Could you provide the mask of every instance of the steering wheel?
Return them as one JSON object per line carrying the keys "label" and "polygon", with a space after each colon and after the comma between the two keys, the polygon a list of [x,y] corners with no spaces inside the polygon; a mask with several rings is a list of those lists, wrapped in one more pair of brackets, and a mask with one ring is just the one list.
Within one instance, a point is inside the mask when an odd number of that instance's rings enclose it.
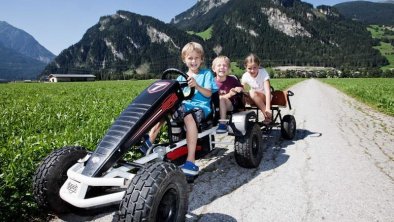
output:
{"label": "steering wheel", "polygon": [[[166,70],[162,73],[162,80],[167,80],[168,78],[169,80],[168,75],[172,73],[173,74],[177,74],[185,78],[185,81],[178,81],[182,90],[182,91],[187,87],[189,87],[187,81],[188,75],[181,71],[177,69],[173,68],[170,68]],[[195,88],[194,87],[190,87],[190,90],[189,95],[185,96],[184,94],[184,99],[187,100],[191,99],[194,95],[195,91]]]}

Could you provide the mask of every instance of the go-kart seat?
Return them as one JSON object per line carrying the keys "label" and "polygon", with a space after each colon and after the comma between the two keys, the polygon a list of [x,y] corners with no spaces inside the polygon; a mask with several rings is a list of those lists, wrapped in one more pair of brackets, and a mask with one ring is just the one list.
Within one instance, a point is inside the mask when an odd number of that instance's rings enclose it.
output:
{"label": "go-kart seat", "polygon": [[[280,108],[284,108],[288,106],[289,106],[289,109],[291,109],[291,105],[290,103],[289,96],[291,96],[294,94],[290,91],[285,91],[275,90],[271,85],[270,89],[271,93],[271,109],[276,110]],[[253,105],[251,106],[246,107],[246,109],[258,109],[257,106]]]}
{"label": "go-kart seat", "polygon": [[201,132],[205,130],[213,127],[217,125],[220,117],[219,106],[219,94],[218,92],[214,92],[211,96],[211,103],[210,101],[211,107],[211,113],[203,120],[202,121],[198,127],[199,128],[199,132]]}
{"label": "go-kart seat", "polygon": [[[199,133],[200,133],[205,130],[209,129],[217,125],[219,121],[220,116],[219,109],[219,96],[218,92],[216,92],[212,94],[210,103],[211,107],[211,113],[205,119],[201,120],[200,124],[198,125],[197,126]],[[182,119],[181,121],[173,115],[172,119],[174,120],[171,122],[172,126],[179,126],[184,124]],[[193,111],[194,110],[190,111],[193,112]]]}
{"label": "go-kart seat", "polygon": [[271,102],[271,109],[275,109],[289,107],[290,110],[291,108],[291,104],[289,98],[289,96],[293,96],[294,94],[293,92],[289,90],[285,91],[276,90],[275,91],[273,87],[271,87],[271,93],[272,97]]}

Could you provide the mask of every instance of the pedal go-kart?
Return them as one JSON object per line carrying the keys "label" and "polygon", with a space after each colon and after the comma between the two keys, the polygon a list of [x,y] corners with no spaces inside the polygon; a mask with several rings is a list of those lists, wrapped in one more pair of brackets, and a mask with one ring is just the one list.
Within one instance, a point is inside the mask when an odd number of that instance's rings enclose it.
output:
{"label": "pedal go-kart", "polygon": [[[184,125],[173,120],[172,115],[184,99],[190,99],[194,93],[194,89],[184,90],[188,87],[187,83],[169,78],[171,74],[181,75],[187,78],[186,74],[176,69],[169,69],[163,72],[162,79],[153,83],[134,99],[115,121],[96,148],[94,152],[89,152],[85,148],[77,146],[67,146],[52,152],[45,158],[36,171],[33,180],[34,197],[39,207],[58,214],[69,212],[75,212],[87,209],[95,209],[110,205],[119,204],[119,211],[116,216],[117,221],[184,221],[188,206],[188,190],[187,181],[192,182],[193,178],[186,178],[178,165],[187,153]],[[241,167],[252,168],[258,167],[263,157],[263,148],[262,129],[267,130],[274,126],[260,125],[256,111],[252,109],[230,114],[229,135],[235,136],[235,160]],[[159,120],[166,120],[169,142],[150,146],[145,155],[136,161],[126,161],[124,157],[130,150],[144,143],[144,136]],[[200,124],[199,129],[197,149],[197,157],[205,154],[214,149],[214,137],[219,117],[217,105],[218,95],[214,93],[213,100],[212,105],[215,111],[212,115]],[[295,133],[295,121],[293,116],[286,116],[282,119],[279,109],[275,109],[277,113],[274,122],[279,117],[283,136],[291,139]],[[184,95],[184,91],[189,91],[188,95]],[[287,93],[285,100],[289,102]]]}

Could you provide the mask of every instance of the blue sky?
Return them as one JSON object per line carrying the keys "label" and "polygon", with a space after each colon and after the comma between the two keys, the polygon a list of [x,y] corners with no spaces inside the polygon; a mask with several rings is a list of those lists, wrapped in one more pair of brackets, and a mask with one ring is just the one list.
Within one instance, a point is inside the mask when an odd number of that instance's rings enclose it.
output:
{"label": "blue sky", "polygon": [[[57,55],[63,50],[76,43],[80,40],[87,29],[96,24],[101,16],[114,14],[118,10],[125,10],[137,13],[143,15],[148,15],[168,23],[174,16],[188,9],[195,4],[198,0],[0,0],[0,21],[5,21],[17,28],[24,30],[30,34],[42,45],[53,53]],[[350,0],[330,0],[326,1],[320,0],[304,0],[316,6],[323,4],[332,5]]]}

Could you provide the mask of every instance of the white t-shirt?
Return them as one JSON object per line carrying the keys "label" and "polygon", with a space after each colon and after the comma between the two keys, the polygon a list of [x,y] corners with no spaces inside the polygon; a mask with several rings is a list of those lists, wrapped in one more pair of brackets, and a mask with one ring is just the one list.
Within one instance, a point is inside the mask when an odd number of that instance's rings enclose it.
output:
{"label": "white t-shirt", "polygon": [[251,90],[251,91],[255,91],[259,92],[264,93],[264,83],[265,81],[270,79],[269,76],[268,72],[263,68],[261,68],[255,78],[251,76],[249,72],[245,72],[242,76],[241,82],[244,86],[246,84],[250,86]]}

